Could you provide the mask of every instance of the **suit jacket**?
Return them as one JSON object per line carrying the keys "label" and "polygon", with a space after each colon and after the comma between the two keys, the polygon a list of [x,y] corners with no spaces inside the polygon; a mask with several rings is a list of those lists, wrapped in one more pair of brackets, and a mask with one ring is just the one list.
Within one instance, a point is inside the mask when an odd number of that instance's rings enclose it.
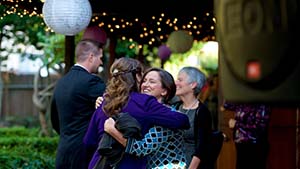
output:
{"label": "suit jacket", "polygon": [[66,168],[70,169],[74,168],[78,169],[83,168],[87,168],[88,160],[86,156],[85,148],[82,141],[92,115],[95,110],[95,102],[98,96],[102,96],[105,90],[105,84],[101,78],[89,72],[80,66],[74,65],[69,72],[58,81],[55,88],[51,105],[51,122],[54,129],[60,136],[56,159],[56,168]]}

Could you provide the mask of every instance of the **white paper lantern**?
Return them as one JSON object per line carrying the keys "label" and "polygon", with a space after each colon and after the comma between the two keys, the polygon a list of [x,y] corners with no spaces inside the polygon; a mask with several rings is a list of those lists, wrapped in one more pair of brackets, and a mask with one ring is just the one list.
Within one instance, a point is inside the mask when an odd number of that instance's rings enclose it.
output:
{"label": "white paper lantern", "polygon": [[43,11],[44,20],[45,22],[54,32],[59,33],[64,35],[73,36],[75,35],[84,29],[89,25],[92,15],[92,11],[91,6],[88,0],[46,0],[43,6],[42,13]]}

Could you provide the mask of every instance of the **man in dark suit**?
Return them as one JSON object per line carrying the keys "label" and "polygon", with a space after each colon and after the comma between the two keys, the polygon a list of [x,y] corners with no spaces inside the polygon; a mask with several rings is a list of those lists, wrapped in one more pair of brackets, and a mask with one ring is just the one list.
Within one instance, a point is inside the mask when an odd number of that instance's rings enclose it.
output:
{"label": "man in dark suit", "polygon": [[76,64],[71,68],[69,72],[58,81],[55,88],[51,106],[51,122],[54,129],[60,136],[56,158],[56,169],[86,169],[90,158],[85,154],[92,154],[87,152],[83,144],[83,138],[87,129],[90,119],[95,109],[95,102],[98,96],[102,96],[105,90],[105,84],[102,79],[94,74],[98,72],[99,66],[103,64],[102,60],[103,54],[103,44],[91,39],[84,39],[79,42],[76,47]]}

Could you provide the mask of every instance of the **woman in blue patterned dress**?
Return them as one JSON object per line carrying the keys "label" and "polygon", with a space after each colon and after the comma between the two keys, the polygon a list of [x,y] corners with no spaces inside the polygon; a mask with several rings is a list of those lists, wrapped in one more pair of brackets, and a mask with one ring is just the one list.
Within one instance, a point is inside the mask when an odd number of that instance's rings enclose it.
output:
{"label": "woman in blue patterned dress", "polygon": [[[184,149],[183,130],[171,130],[167,128],[159,126],[152,127],[142,140],[137,140],[133,138],[124,139],[121,133],[114,127],[115,122],[111,118],[105,122],[105,130],[117,139],[122,144],[126,147],[125,152],[131,154],[138,156],[147,156],[147,169],[154,168],[156,169],[161,168],[186,168],[186,159],[183,151]],[[159,102],[163,103],[167,106],[170,101],[174,96],[176,91],[176,87],[175,82],[171,74],[163,69],[157,68],[150,68],[145,73],[142,79],[140,89],[141,87],[141,92],[150,95],[155,96]]]}

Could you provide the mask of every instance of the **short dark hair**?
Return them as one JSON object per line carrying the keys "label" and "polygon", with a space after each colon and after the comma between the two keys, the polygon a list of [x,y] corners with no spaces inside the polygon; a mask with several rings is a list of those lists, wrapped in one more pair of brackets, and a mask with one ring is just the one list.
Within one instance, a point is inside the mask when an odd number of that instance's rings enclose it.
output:
{"label": "short dark hair", "polygon": [[84,61],[91,52],[97,55],[99,54],[99,49],[103,49],[103,45],[100,45],[102,44],[93,40],[87,39],[83,40],[82,40],[77,44],[75,52],[77,61],[80,62]]}

